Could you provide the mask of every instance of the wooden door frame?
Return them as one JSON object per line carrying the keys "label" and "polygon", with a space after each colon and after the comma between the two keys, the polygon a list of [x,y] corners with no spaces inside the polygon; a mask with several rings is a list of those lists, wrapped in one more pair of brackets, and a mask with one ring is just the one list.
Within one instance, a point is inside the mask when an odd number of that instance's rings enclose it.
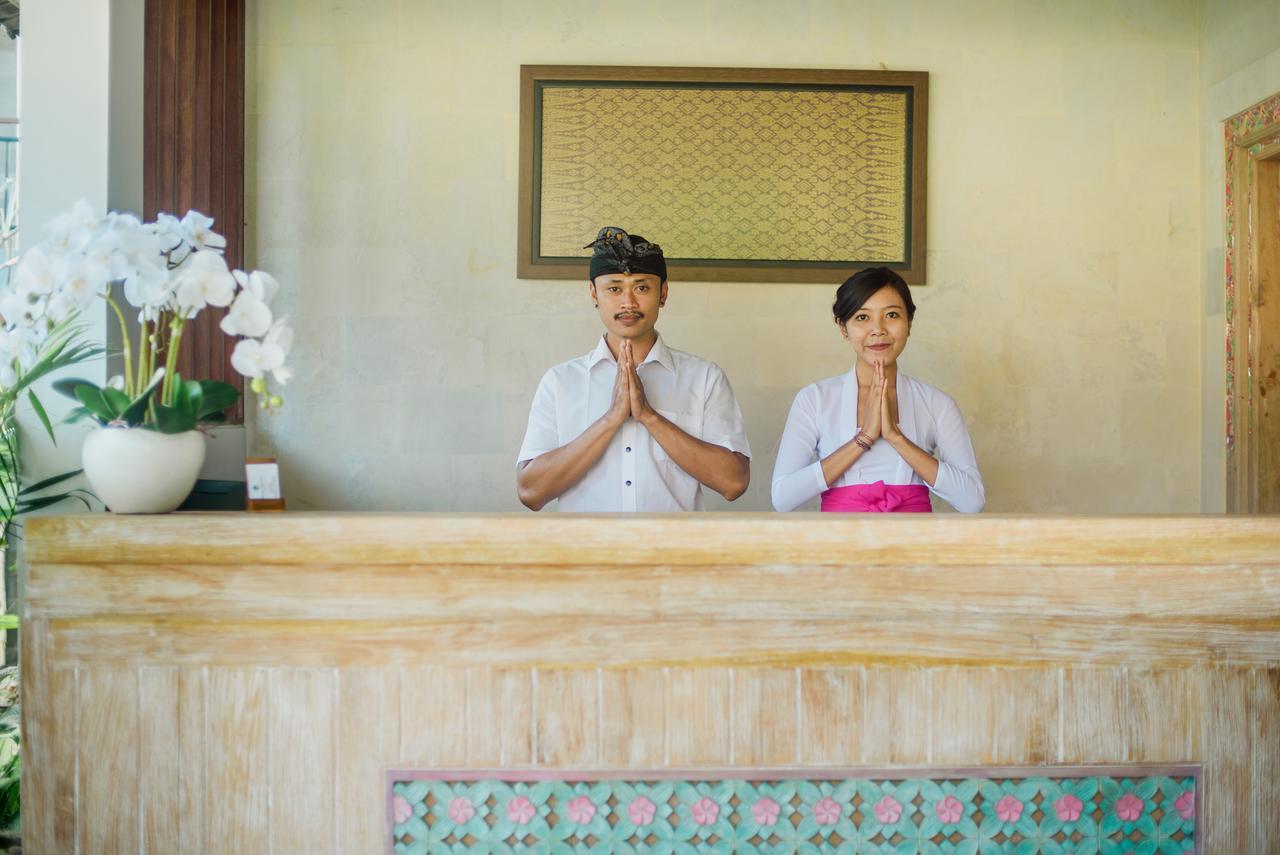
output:
{"label": "wooden door frame", "polygon": [[[143,200],[145,219],[152,219],[162,211],[181,217],[189,208],[215,218],[215,230],[227,239],[224,255],[230,268],[244,267],[245,57],[245,0],[146,0],[144,34],[144,151]],[[210,308],[188,323],[178,366],[183,377],[224,381],[243,391],[244,384],[229,362],[233,343],[217,326],[226,311]],[[232,424],[243,421],[243,395],[228,415]]]}
{"label": "wooden door frame", "polygon": [[1226,166],[1224,175],[1226,196],[1225,285],[1226,351],[1226,511],[1247,514],[1258,511],[1259,479],[1256,433],[1258,416],[1255,400],[1258,331],[1255,312],[1259,293],[1259,246],[1254,237],[1260,230],[1256,179],[1260,165],[1280,158],[1280,93],[1231,118],[1225,122]]}

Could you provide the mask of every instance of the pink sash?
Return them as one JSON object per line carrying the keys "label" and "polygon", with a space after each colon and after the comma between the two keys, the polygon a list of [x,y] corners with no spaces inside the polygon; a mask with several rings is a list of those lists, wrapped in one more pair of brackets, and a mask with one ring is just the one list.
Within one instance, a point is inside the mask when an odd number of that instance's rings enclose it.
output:
{"label": "pink sash", "polygon": [[869,484],[861,484],[827,489],[821,496],[821,512],[895,512],[928,513],[932,511],[928,488],[922,485],[886,485],[882,480]]}

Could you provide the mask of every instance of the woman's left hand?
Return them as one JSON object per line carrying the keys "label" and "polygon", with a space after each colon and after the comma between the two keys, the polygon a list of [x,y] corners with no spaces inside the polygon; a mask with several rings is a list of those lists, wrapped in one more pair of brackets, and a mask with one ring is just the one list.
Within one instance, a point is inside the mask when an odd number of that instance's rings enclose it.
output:
{"label": "woman's left hand", "polygon": [[891,444],[902,438],[903,435],[896,421],[895,415],[892,410],[884,366],[882,362],[876,361],[876,378],[880,385],[880,414],[881,436]]}

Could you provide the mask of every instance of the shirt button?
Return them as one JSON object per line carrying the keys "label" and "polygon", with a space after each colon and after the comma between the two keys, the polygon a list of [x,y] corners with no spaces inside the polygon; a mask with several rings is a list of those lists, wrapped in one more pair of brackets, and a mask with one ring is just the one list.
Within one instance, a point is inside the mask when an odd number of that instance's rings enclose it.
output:
{"label": "shirt button", "polygon": [[629,453],[633,450],[629,446],[625,448],[625,451]]}
{"label": "shirt button", "polygon": [[625,485],[629,487],[632,485],[632,481],[630,480],[626,480],[625,483]]}

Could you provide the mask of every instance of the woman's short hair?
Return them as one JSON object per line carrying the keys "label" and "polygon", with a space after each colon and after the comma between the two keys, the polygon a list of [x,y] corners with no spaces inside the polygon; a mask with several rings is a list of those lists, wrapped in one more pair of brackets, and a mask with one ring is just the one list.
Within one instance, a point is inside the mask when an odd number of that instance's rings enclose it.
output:
{"label": "woman's short hair", "polygon": [[878,267],[861,270],[849,277],[838,287],[832,309],[836,323],[843,327],[854,314],[859,309],[877,292],[886,286],[894,288],[902,299],[907,313],[909,324],[913,319],[916,308],[907,285],[898,273],[887,267]]}

